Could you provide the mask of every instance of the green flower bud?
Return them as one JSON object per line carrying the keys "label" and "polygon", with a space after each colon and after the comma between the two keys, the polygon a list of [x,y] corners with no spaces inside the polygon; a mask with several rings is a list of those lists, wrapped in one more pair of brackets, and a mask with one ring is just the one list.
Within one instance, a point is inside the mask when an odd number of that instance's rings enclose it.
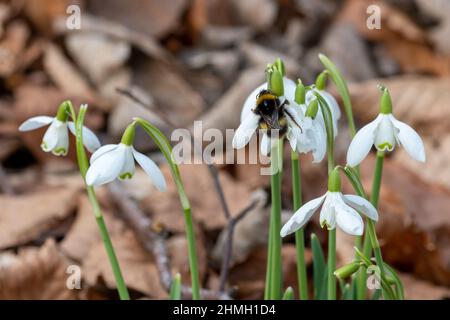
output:
{"label": "green flower bud", "polygon": [[283,77],[285,76],[285,67],[283,61],[279,58],[277,58],[274,63],[273,66],[280,72]]}
{"label": "green flower bud", "polygon": [[60,104],[60,105],[57,112],[56,119],[62,122],[66,122],[67,121],[70,108],[69,106],[71,103],[71,102],[67,100]]}
{"label": "green flower bud", "polygon": [[391,114],[392,112],[392,103],[390,94],[388,89],[382,86],[379,86],[379,87],[382,91],[382,96],[380,100],[380,113],[383,114]]}
{"label": "green flower bud", "polygon": [[282,300],[294,300],[294,293],[293,288],[289,286],[285,291],[283,295]]}
{"label": "green flower bud", "polygon": [[284,89],[283,78],[281,72],[277,70],[275,67],[271,73],[269,73],[269,81],[268,86],[269,84],[269,89],[277,96],[283,96],[284,94]]}
{"label": "green flower bud", "polygon": [[317,99],[314,99],[309,105],[306,111],[305,116],[314,119],[316,116],[318,112],[319,104]]}
{"label": "green flower bud", "polygon": [[133,122],[126,128],[122,136],[121,143],[126,144],[124,145],[130,146],[133,144],[135,136],[135,122]]}
{"label": "green flower bud", "polygon": [[305,98],[306,90],[300,79],[298,79],[297,82],[297,86],[295,92],[295,102],[299,104],[304,104],[305,102]]}
{"label": "green flower bud", "polygon": [[339,170],[340,169],[336,168],[332,170],[329,176],[328,185],[328,191],[333,192],[341,192],[341,181],[340,177]]}
{"label": "green flower bud", "polygon": [[322,72],[318,75],[318,76],[316,80],[316,88],[319,90],[324,90],[326,86],[327,76],[328,72],[326,70]]}
{"label": "green flower bud", "polygon": [[337,278],[341,279],[345,279],[349,277],[358,271],[360,267],[360,263],[358,262],[353,262],[343,266],[335,271],[334,274]]}

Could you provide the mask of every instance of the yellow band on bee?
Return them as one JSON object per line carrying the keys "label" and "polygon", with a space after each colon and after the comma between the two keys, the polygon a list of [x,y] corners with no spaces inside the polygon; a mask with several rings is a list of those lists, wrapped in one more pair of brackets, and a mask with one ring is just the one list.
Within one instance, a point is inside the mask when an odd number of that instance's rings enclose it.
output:
{"label": "yellow band on bee", "polygon": [[257,101],[257,105],[258,105],[265,100],[275,100],[278,98],[274,95],[269,93],[265,93],[263,94],[259,96],[258,95]]}

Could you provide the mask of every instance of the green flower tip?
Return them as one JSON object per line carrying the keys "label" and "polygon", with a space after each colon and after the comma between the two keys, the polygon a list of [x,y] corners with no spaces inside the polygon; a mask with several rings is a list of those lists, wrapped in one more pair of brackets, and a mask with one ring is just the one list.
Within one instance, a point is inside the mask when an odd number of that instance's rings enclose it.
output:
{"label": "green flower tip", "polygon": [[282,298],[284,300],[293,300],[294,298],[294,293],[293,288],[289,286],[285,291]]}
{"label": "green flower tip", "polygon": [[328,185],[328,191],[333,192],[340,192],[341,190],[341,181],[340,177],[339,170],[340,169],[336,168],[332,170],[329,176]]}
{"label": "green flower tip", "polygon": [[63,102],[62,102],[58,108],[56,119],[62,122],[66,122],[68,118],[68,115],[70,111],[70,105],[72,104],[71,101],[67,100]]}
{"label": "green flower tip", "polygon": [[135,136],[135,122],[133,122],[126,128],[122,136],[121,143],[126,144],[124,145],[130,146],[133,144]]}
{"label": "green flower tip", "polygon": [[306,111],[305,116],[314,119],[316,116],[318,112],[319,104],[318,106],[318,101],[319,100],[315,99],[309,105]]}
{"label": "green flower tip", "polygon": [[392,112],[392,103],[390,94],[388,89],[383,86],[379,85],[379,89],[382,91],[382,95],[380,101],[380,113],[385,114],[391,114]]}
{"label": "green flower tip", "polygon": [[283,76],[279,70],[275,68],[273,68],[271,72],[269,74],[269,81],[268,86],[269,84],[269,89],[277,96],[283,96],[284,94]]}
{"label": "green flower tip", "polygon": [[351,276],[358,271],[360,267],[360,263],[358,262],[353,262],[343,266],[335,271],[334,274],[337,278],[341,279],[345,279]]}
{"label": "green flower tip", "polygon": [[326,86],[326,84],[328,72],[329,71],[325,70],[319,74],[316,80],[316,88],[319,90],[324,90]]}
{"label": "green flower tip", "polygon": [[283,77],[285,76],[285,66],[282,60],[280,59],[282,58],[277,58],[274,63],[273,66],[280,72]]}
{"label": "green flower tip", "polygon": [[295,102],[299,104],[304,104],[305,102],[306,89],[300,79],[298,79],[297,82],[297,86],[295,92]]}

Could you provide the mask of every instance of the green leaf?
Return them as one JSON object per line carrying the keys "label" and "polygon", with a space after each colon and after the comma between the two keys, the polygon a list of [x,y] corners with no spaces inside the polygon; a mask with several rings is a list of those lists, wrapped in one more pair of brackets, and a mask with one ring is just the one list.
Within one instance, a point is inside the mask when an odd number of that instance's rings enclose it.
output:
{"label": "green leaf", "polygon": [[[311,234],[311,245],[313,257],[313,274],[314,294],[314,298],[317,300],[321,298],[323,291],[326,291],[326,265],[324,256],[320,242],[315,234]],[[323,279],[325,275],[325,280]],[[325,290],[322,288],[325,287]]]}
{"label": "green leaf", "polygon": [[374,300],[379,300],[381,298],[382,294],[382,290],[375,290],[373,294],[371,299]]}
{"label": "green leaf", "polygon": [[283,295],[282,300],[294,300],[294,292],[292,288],[293,287],[288,287],[285,291]]}
{"label": "green leaf", "polygon": [[343,300],[352,300],[353,298],[352,285],[349,283],[345,283],[345,281],[343,280],[339,280],[340,287],[341,291],[341,295]]}
{"label": "green leaf", "polygon": [[322,63],[328,71],[331,78],[336,86],[343,101],[345,113],[346,113],[350,131],[352,138],[356,134],[356,130],[354,121],[353,117],[351,100],[347,84],[342,75],[334,63],[326,56],[322,54],[319,54],[319,58]]}
{"label": "green leaf", "polygon": [[395,285],[396,291],[396,295],[398,299],[403,300],[404,300],[404,288],[401,280],[394,268],[389,265],[386,263],[384,263],[384,266],[393,280]]}
{"label": "green leaf", "polygon": [[181,276],[178,272],[173,279],[172,282],[170,290],[170,300],[181,300]]}

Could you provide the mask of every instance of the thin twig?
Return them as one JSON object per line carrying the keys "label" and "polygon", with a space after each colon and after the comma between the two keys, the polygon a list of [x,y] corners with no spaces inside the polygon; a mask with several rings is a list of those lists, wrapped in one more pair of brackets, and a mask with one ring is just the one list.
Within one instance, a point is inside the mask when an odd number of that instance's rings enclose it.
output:
{"label": "thin twig", "polygon": [[[121,213],[124,220],[136,234],[138,239],[145,249],[152,253],[155,259],[157,268],[160,274],[160,281],[164,288],[169,292],[172,281],[172,277],[166,244],[164,235],[156,230],[152,221],[137,205],[134,201],[127,197],[122,188],[118,182],[108,184],[108,190],[112,196],[111,198]],[[202,289],[201,296],[205,299],[214,299],[227,300],[231,299],[229,295],[223,292],[219,292],[210,290]],[[184,298],[190,298],[192,295],[192,289],[187,286],[182,286],[182,293]]]}
{"label": "thin twig", "polygon": [[255,199],[243,210],[239,214],[234,217],[230,217],[228,221],[227,230],[227,235],[225,251],[224,257],[222,261],[222,265],[220,277],[219,291],[224,292],[228,277],[229,271],[229,267],[231,259],[232,254],[233,238],[235,228],[238,222],[244,218],[250,211],[254,209],[259,200]]}

